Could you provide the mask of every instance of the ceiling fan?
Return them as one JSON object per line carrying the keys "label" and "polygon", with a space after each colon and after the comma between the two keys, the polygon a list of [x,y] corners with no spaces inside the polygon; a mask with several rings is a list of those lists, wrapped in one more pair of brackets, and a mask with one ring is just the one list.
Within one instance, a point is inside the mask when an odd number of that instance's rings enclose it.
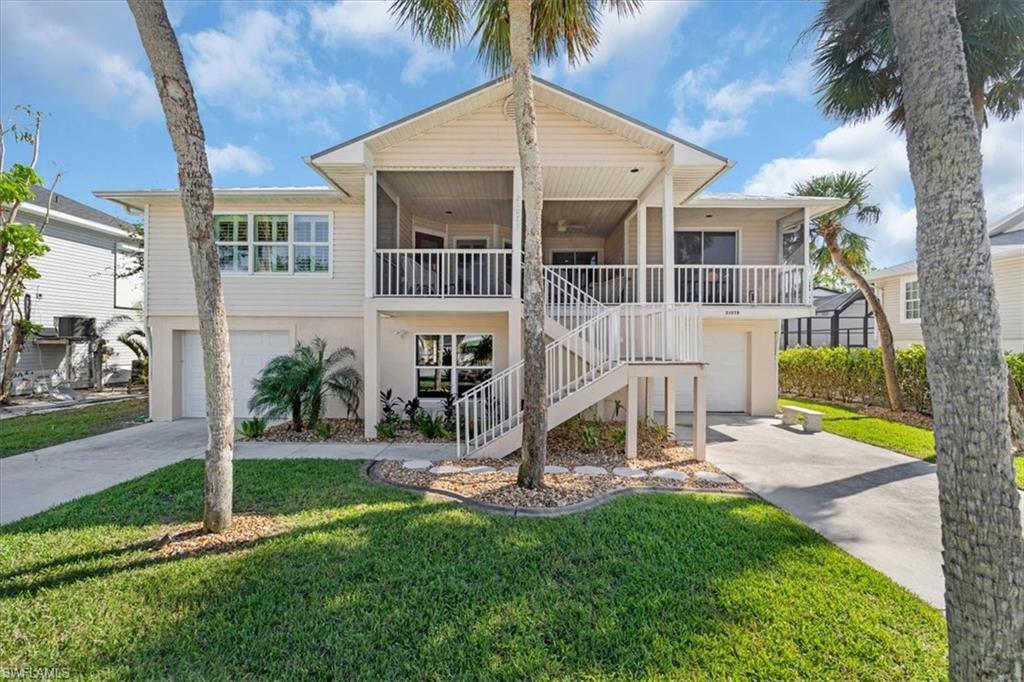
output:
{"label": "ceiling fan", "polygon": [[571,229],[586,229],[588,226],[581,224],[571,224],[568,220],[564,219],[559,219],[555,225],[557,232],[564,233]]}

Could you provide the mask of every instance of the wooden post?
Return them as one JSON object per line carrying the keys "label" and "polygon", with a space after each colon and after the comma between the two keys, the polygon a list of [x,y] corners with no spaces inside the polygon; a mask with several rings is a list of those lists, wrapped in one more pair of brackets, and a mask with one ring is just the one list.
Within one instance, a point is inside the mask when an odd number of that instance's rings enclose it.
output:
{"label": "wooden post", "polygon": [[693,378],[693,414],[692,425],[694,458],[703,462],[706,458],[706,433],[707,423],[704,378],[704,371],[702,367]]}
{"label": "wooden post", "polygon": [[377,280],[375,262],[376,236],[376,184],[375,171],[368,171],[364,177],[364,268],[365,298],[372,298],[375,294],[374,287]]}
{"label": "wooden post", "polygon": [[663,300],[665,304],[672,304],[675,300],[674,261],[674,190],[672,173],[666,172],[663,183],[662,236],[663,288]]}
{"label": "wooden post", "polygon": [[512,264],[511,293],[513,299],[521,299],[522,261],[523,240],[522,235],[522,201],[523,191],[521,167],[517,165],[513,172],[512,229]]}
{"label": "wooden post", "polygon": [[638,268],[637,293],[637,303],[643,303],[648,300],[647,287],[647,208],[646,201],[640,200],[638,206],[636,219],[637,231],[637,247],[636,261]]}
{"label": "wooden post", "polygon": [[670,375],[665,377],[664,382],[665,406],[665,425],[669,433],[673,436],[677,433],[676,410],[676,402],[674,377]]}
{"label": "wooden post", "polygon": [[379,418],[378,409],[379,409],[378,394],[380,390],[379,383],[379,314],[375,308],[365,311],[368,313],[364,316],[363,351],[364,359],[363,378],[364,394],[362,402],[364,417],[364,437],[368,439],[376,439],[376,425]]}

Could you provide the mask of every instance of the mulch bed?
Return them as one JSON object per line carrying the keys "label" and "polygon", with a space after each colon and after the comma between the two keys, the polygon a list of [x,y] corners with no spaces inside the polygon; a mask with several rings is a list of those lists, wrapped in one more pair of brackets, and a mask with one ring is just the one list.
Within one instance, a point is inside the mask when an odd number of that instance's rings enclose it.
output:
{"label": "mulch bed", "polygon": [[[495,468],[495,472],[435,474],[428,470],[406,469],[401,461],[384,461],[374,464],[374,473],[379,479],[401,485],[455,495],[485,504],[508,508],[554,508],[577,504],[617,490],[655,487],[691,491],[747,492],[746,488],[734,481],[723,484],[699,480],[692,475],[701,471],[721,473],[712,463],[694,460],[691,450],[659,435],[655,429],[644,426],[638,439],[638,457],[629,461],[623,453],[623,447],[607,436],[622,425],[590,422],[590,429],[598,429],[600,442],[589,447],[581,446],[579,434],[582,422],[561,427],[549,433],[547,465],[568,468],[569,473],[545,473],[545,487],[539,490],[527,490],[516,486],[516,473],[501,471],[505,467],[518,466],[520,459],[517,452],[503,459],[467,459],[434,463],[458,467],[487,466]],[[625,467],[644,470],[649,475],[636,478],[611,474],[612,468]],[[652,476],[652,472],[659,469],[670,469],[688,474],[686,479],[678,480]],[[584,475],[571,472],[575,466],[604,467],[609,473],[605,475]]]}
{"label": "mulch bed", "polygon": [[[349,419],[325,418],[320,421],[331,426],[331,434],[328,438],[324,438],[316,432],[308,429],[298,432],[292,430],[290,422],[280,423],[267,427],[262,437],[247,440],[262,442],[328,442],[357,443],[368,442],[364,435],[364,424],[362,419]],[[400,425],[395,442],[438,442],[427,439],[417,430],[409,426],[407,420]]]}
{"label": "mulch bed", "polygon": [[259,540],[279,534],[286,528],[283,523],[271,516],[255,514],[235,514],[230,528],[220,533],[207,533],[199,522],[176,526],[152,544],[153,551],[165,557],[184,558],[190,556],[234,551],[253,545]]}

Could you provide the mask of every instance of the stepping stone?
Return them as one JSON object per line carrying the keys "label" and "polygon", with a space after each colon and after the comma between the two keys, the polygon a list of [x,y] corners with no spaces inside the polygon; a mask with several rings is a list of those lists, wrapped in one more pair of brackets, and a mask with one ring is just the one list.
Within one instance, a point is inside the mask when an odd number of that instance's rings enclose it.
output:
{"label": "stepping stone", "polygon": [[444,475],[460,473],[464,470],[460,467],[451,465],[439,465],[430,469],[430,473],[440,475]]}
{"label": "stepping stone", "polygon": [[705,471],[700,471],[693,474],[696,478],[702,481],[718,484],[728,484],[734,482],[732,478],[726,475],[718,473]]}
{"label": "stepping stone", "polygon": [[474,474],[481,474],[492,473],[496,471],[494,467],[483,465],[478,465],[464,469],[465,473]]}
{"label": "stepping stone", "polygon": [[647,476],[647,472],[645,470],[628,467],[615,467],[612,472],[614,475],[632,478],[642,478]]}
{"label": "stepping stone", "polygon": [[519,467],[516,465],[510,465],[504,467],[500,469],[501,472],[516,475],[518,474]]}
{"label": "stepping stone", "polygon": [[549,465],[544,467],[544,473],[549,474],[564,474],[569,472],[568,468],[561,466],[553,465]]}
{"label": "stepping stone", "polygon": [[582,465],[584,466],[578,466],[573,469],[574,473],[587,476],[597,476],[608,475],[608,471],[602,467]]}
{"label": "stepping stone", "polygon": [[404,462],[402,466],[406,469],[419,470],[429,469],[432,466],[432,462],[428,460],[409,460]]}
{"label": "stepping stone", "polygon": [[682,481],[683,480],[688,480],[689,478],[688,474],[682,471],[666,468],[658,469],[652,472],[652,476],[665,479]]}

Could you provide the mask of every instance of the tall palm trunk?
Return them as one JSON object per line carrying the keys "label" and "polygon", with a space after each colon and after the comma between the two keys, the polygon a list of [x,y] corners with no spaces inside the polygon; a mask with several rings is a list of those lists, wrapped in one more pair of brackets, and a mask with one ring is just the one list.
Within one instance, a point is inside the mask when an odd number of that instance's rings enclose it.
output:
{"label": "tall palm trunk", "polygon": [[204,528],[211,532],[219,532],[229,527],[232,519],[234,421],[227,321],[221,286],[219,263],[212,227],[213,190],[205,149],[205,138],[193,90],[183,60],[178,42],[162,2],[158,0],[128,0],[150,63],[177,159],[181,197],[196,298],[203,358],[207,412],[208,444],[205,457],[204,508]]}
{"label": "tall palm trunk", "polygon": [[887,315],[873,288],[861,274],[849,264],[844,255],[838,240],[838,230],[819,230],[833,262],[847,278],[851,280],[864,296],[875,318],[875,326],[878,334],[888,401],[891,409],[899,411],[903,410],[902,396],[897,378],[894,341]]}
{"label": "tall palm trunk", "polygon": [[542,267],[541,221],[543,191],[531,73],[532,57],[531,0],[508,0],[508,6],[513,95],[515,106],[515,120],[522,177],[525,209],[525,231],[523,289],[524,366],[522,459],[518,474],[518,485],[528,488],[542,487],[547,443],[547,414],[544,327],[544,297]]}
{"label": "tall palm trunk", "polygon": [[962,38],[956,19],[954,0],[903,0],[890,3],[906,112],[907,146],[918,217],[917,247],[922,299],[922,324],[934,411],[946,592],[950,676],[952,680],[1015,679],[1024,678],[1024,555],[1019,494],[1014,486],[1007,412],[1007,370],[1000,344],[1000,325],[995,295],[981,181],[980,139],[969,92]]}

